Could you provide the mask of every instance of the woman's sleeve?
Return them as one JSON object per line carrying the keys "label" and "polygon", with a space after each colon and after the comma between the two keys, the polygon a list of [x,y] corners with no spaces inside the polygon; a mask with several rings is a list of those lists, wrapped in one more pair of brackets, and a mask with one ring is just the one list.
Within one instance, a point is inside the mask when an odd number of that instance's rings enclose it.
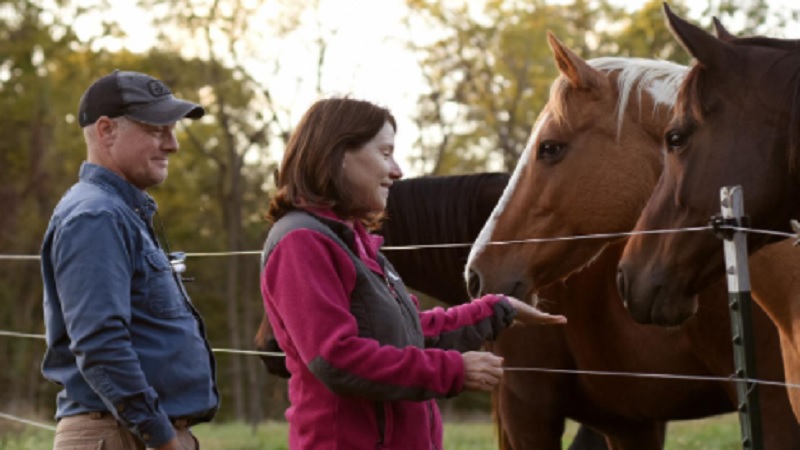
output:
{"label": "woman's sleeve", "polygon": [[270,256],[262,276],[265,293],[304,365],[334,393],[378,400],[421,400],[455,395],[462,390],[464,379],[463,360],[458,352],[435,349],[422,349],[411,346],[403,348],[380,344],[374,339],[359,337],[357,321],[350,311],[350,295],[355,286],[356,276],[354,265],[347,253],[336,243],[319,232],[310,230],[295,230],[283,237]]}
{"label": "woman's sleeve", "polygon": [[461,352],[477,350],[487,341],[495,340],[500,333],[511,325],[517,312],[504,297],[499,295],[490,294],[465,304],[456,306],[445,309],[438,307],[420,313],[420,320],[425,337],[426,347],[457,350]]}

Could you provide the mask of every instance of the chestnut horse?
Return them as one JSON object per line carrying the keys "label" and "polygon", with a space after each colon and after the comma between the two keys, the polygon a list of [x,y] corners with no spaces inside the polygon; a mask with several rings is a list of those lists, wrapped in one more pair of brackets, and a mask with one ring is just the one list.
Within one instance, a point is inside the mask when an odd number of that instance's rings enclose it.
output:
{"label": "chestnut horse", "polygon": [[[498,205],[472,249],[466,271],[472,294],[500,291],[523,298],[539,299],[540,306],[569,318],[559,342],[543,342],[524,336],[527,329],[501,335],[495,347],[509,366],[524,366],[528,349],[543,346],[566,347],[570,356],[553,368],[581,370],[728,377],[734,372],[730,324],[724,284],[718,283],[702,293],[705,301],[697,316],[680,328],[663,328],[636,324],[624,308],[616,287],[616,268],[625,242],[620,238],[566,240],[508,245],[487,245],[491,241],[508,241],[631,231],[662,170],[661,135],[670,115],[678,87],[688,71],[685,67],[651,60],[602,58],[586,62],[550,35],[549,39],[561,76],[553,83],[550,99],[537,120],[531,138]],[[558,393],[570,399],[548,414],[575,419],[604,433],[611,449],[661,449],[664,444],[664,421],[699,417],[735,410],[736,390],[732,383],[583,375],[558,378]],[[555,376],[507,371],[502,382],[500,407],[506,432],[514,448],[558,449],[558,435],[531,435],[517,412],[528,410],[530,392],[541,383],[552,383]],[[765,449],[799,448],[800,430],[792,415],[784,388],[772,387],[762,389]],[[762,311],[753,311],[757,338],[759,377],[782,381],[782,370],[776,332]]]}
{"label": "chestnut horse", "polygon": [[[743,189],[745,207],[753,228],[789,231],[790,218],[797,218],[800,207],[797,173],[800,154],[800,42],[765,38],[735,38],[716,22],[718,38],[676,16],[665,5],[665,10],[672,32],[697,61],[681,89],[678,106],[664,138],[667,165],[661,180],[645,208],[635,229],[678,228],[702,225],[719,210],[719,189],[725,186],[740,185]],[[619,286],[634,317],[641,322],[676,324],[691,316],[699,305],[694,293],[725,274],[721,241],[705,233],[683,233],[658,236],[638,236],[630,240],[620,264]],[[800,383],[800,306],[797,302],[800,286],[795,286],[799,255],[789,242],[767,247],[751,258],[752,289],[755,299],[778,327],[787,379],[792,384]],[[748,250],[752,253],[769,242],[769,236],[753,233],[748,236]],[[792,388],[790,395],[795,414],[800,421],[800,391]],[[779,253],[780,259],[767,257],[772,253]]]}

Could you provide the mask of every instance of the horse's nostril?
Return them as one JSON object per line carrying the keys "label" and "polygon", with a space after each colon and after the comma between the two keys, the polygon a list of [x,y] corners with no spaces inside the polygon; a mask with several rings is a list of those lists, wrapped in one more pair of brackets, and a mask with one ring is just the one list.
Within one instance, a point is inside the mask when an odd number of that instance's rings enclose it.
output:
{"label": "horse's nostril", "polygon": [[471,297],[476,298],[481,295],[481,278],[479,274],[471,268],[468,272],[468,277],[467,288],[468,292]]}
{"label": "horse's nostril", "polygon": [[627,282],[624,270],[622,268],[618,268],[616,281],[617,283],[618,291],[622,299],[624,305],[627,309],[628,295],[628,289]]}

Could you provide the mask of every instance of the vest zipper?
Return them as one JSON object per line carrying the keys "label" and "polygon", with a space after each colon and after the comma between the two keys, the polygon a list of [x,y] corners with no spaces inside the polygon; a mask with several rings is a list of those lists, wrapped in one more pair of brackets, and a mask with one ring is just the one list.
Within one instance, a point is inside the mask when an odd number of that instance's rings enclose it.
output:
{"label": "vest zipper", "polygon": [[383,278],[387,287],[387,288],[398,305],[400,307],[401,313],[406,320],[411,320],[410,316],[411,312],[406,304],[401,298],[399,294],[391,283],[386,275],[383,275]]}
{"label": "vest zipper", "polygon": [[[399,302],[400,299],[398,294],[394,287],[389,280],[389,278],[384,274],[382,276],[387,287],[394,298]],[[385,273],[385,268],[384,271]]]}

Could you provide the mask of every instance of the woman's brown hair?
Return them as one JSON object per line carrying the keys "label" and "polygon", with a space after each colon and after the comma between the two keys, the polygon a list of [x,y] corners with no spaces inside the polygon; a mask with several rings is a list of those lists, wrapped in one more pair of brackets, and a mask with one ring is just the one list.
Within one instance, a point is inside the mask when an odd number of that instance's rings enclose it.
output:
{"label": "woman's brown hair", "polygon": [[278,191],[271,201],[267,213],[267,219],[274,222],[290,211],[308,207],[329,208],[342,218],[362,220],[367,226],[375,226],[381,214],[369,214],[358,209],[344,184],[342,173],[343,159],[346,152],[358,150],[375,137],[388,121],[396,132],[397,127],[395,119],[389,110],[367,101],[344,97],[319,100],[308,109],[292,134],[284,154],[277,182]]}

